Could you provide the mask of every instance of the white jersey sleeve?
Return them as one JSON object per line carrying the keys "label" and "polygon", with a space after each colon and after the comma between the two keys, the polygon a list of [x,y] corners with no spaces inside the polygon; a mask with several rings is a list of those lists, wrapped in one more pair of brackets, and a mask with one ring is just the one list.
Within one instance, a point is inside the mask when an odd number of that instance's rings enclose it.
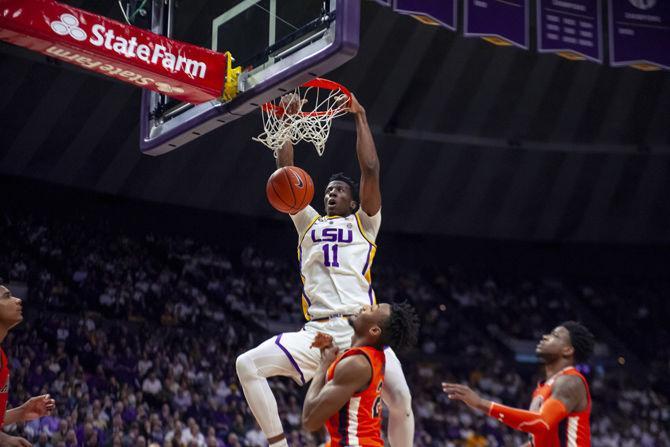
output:
{"label": "white jersey sleeve", "polygon": [[381,208],[374,216],[369,216],[366,212],[361,209],[359,209],[356,214],[357,214],[360,220],[362,228],[365,233],[365,236],[375,243],[380,227],[381,223]]}
{"label": "white jersey sleeve", "polygon": [[303,235],[316,218],[320,216],[318,212],[312,207],[308,205],[307,207],[295,214],[289,214],[295,226],[298,233],[299,239]]}

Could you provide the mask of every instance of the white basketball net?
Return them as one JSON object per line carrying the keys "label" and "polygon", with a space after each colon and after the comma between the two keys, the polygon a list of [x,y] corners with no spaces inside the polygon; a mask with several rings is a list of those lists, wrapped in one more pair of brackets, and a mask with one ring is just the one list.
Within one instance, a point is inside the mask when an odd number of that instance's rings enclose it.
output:
{"label": "white basketball net", "polygon": [[334,82],[319,79],[315,79],[297,88],[292,92],[261,106],[264,129],[262,133],[252,139],[263,144],[272,150],[276,159],[279,152],[286,142],[290,141],[294,145],[302,141],[313,144],[319,156],[323,155],[333,119],[347,113],[350,94]]}

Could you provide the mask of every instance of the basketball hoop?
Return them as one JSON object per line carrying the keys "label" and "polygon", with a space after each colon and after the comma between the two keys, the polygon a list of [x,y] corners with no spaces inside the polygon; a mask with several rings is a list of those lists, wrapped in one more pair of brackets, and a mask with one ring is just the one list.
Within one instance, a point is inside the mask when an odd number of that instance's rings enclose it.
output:
{"label": "basketball hoop", "polygon": [[252,139],[263,144],[272,150],[276,159],[280,149],[287,141],[291,141],[294,145],[302,141],[314,144],[319,156],[323,154],[333,119],[347,113],[351,98],[351,93],[343,86],[333,81],[320,78],[316,78],[303,84],[292,92],[261,106],[264,132]]}

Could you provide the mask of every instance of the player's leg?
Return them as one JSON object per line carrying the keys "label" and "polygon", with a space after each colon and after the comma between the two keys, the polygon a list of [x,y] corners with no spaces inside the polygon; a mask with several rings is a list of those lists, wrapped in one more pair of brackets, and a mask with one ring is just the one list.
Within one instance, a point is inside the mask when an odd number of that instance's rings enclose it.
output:
{"label": "player's leg", "polygon": [[385,376],[382,391],[382,399],[389,410],[388,436],[391,447],[408,447],[413,446],[415,428],[411,400],[411,395],[399,360],[391,348],[385,348],[386,359]]}
{"label": "player's leg", "polygon": [[276,376],[290,376],[296,372],[288,358],[275,343],[275,336],[255,348],[240,355],[236,361],[236,368],[238,377],[243,389],[246,400],[254,416],[271,446],[275,447],[287,446],[280,418],[278,412],[277,403],[266,378]]}
{"label": "player's leg", "polygon": [[310,346],[313,336],[306,331],[301,331],[294,333],[285,333],[267,340],[257,347],[239,356],[236,362],[237,373],[248,404],[261,429],[272,447],[283,447],[288,446],[278,412],[276,400],[266,378],[277,376],[291,377],[299,383],[304,384],[312,378],[318,364],[319,354],[318,348],[314,354]]}

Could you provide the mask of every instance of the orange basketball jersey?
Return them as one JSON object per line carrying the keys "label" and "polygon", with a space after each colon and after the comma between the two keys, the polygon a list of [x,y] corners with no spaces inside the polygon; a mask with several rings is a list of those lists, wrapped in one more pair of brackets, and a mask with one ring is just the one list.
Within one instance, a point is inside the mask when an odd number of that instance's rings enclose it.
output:
{"label": "orange basketball jersey", "polygon": [[331,365],[327,373],[326,380],[330,382],[333,378],[336,366],[342,359],[355,355],[365,355],[372,366],[372,378],[368,387],[364,390],[353,395],[345,405],[335,414],[329,418],[326,424],[330,437],[330,447],[347,447],[351,446],[372,447],[384,446],[381,436],[381,391],[384,377],[385,361],[385,352],[368,346],[348,349]]}
{"label": "orange basketball jersey", "polygon": [[10,372],[9,369],[8,360],[2,348],[0,348],[0,417],[0,427],[4,426],[4,421],[6,413],[6,409],[8,399],[9,377]]}
{"label": "orange basketball jersey", "polygon": [[588,384],[585,377],[573,367],[568,367],[558,373],[550,379],[545,382],[539,383],[533,394],[533,399],[531,405],[531,410],[538,412],[542,405],[552,394],[552,388],[557,378],[563,375],[570,375],[579,377],[584,384],[586,390],[588,402],[586,409],[580,412],[575,412],[568,414],[567,418],[561,421],[557,428],[551,431],[541,438],[538,436],[531,436],[531,445],[534,447],[591,447],[590,430],[591,398]]}

